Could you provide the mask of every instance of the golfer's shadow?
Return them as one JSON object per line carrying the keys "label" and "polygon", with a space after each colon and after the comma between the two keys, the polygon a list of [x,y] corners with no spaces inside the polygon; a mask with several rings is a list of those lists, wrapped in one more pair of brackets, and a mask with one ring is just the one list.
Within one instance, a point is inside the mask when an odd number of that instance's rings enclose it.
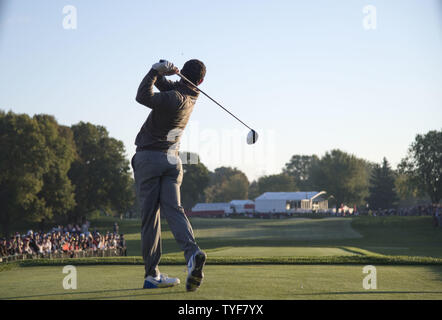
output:
{"label": "golfer's shadow", "polygon": [[45,294],[24,296],[20,296],[0,298],[0,300],[29,299],[43,297],[59,296],[72,295],[82,295],[100,293],[122,292],[125,291],[144,291],[144,293],[135,295],[115,296],[98,297],[84,298],[79,298],[83,300],[90,299],[110,299],[127,297],[147,295],[161,295],[176,294],[176,292],[166,291],[161,291],[165,289],[148,289],[148,290],[141,288],[130,288],[128,289],[101,290],[93,291],[69,292],[63,293]]}

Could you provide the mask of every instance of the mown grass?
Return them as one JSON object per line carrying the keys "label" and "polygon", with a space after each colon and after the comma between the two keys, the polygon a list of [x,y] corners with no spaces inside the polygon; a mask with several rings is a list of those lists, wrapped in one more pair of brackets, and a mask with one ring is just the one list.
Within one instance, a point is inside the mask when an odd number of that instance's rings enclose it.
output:
{"label": "mown grass", "polygon": [[399,217],[394,216],[390,217],[358,217],[352,220],[352,228],[358,231],[364,238],[352,240],[352,245],[364,249],[387,255],[396,255],[425,256],[442,258],[442,228],[435,228],[432,224],[432,217],[425,216],[407,217]]}
{"label": "mown grass", "polygon": [[[191,221],[198,244],[204,249],[209,251],[225,247],[243,248],[258,247],[278,248],[287,247],[306,247],[329,248],[354,247],[383,255],[414,256],[422,256],[442,258],[442,228],[433,228],[432,223],[432,217],[396,217],[365,217],[343,218],[303,219],[227,219],[193,218]],[[99,231],[110,230],[115,220],[119,222],[121,232],[125,233],[127,242],[129,255],[141,255],[140,238],[140,220],[116,220],[108,216],[108,218],[92,221],[92,226],[98,226]],[[162,227],[163,253],[172,253],[181,252],[174,239],[167,224],[162,220]]]}
{"label": "mown grass", "polygon": [[[321,265],[325,264],[332,265],[366,265],[370,264],[377,265],[442,265],[442,258],[410,256],[389,256],[369,253],[365,254],[361,254],[338,256],[277,256],[259,257],[253,256],[249,257],[245,256],[208,256],[207,265],[257,265],[261,264],[272,265]],[[76,265],[74,266],[89,265],[143,265],[143,259],[139,256],[132,256],[130,257],[115,257],[63,259],[39,259],[25,260],[13,262],[2,265],[3,270],[8,270],[18,267],[52,266]],[[175,254],[170,254],[162,257],[161,261],[161,265],[184,265],[185,261],[183,257]],[[356,252],[358,249],[349,249]]]}
{"label": "mown grass", "polygon": [[[100,231],[112,230],[115,220],[120,224],[120,231],[126,235],[130,256],[97,258],[24,260],[0,265],[0,278],[0,299],[242,299],[442,299],[442,249],[442,229],[432,228],[431,217],[358,217],[353,219],[341,218],[275,220],[247,219],[191,219],[198,243],[208,254],[204,285],[195,293],[186,293],[183,285],[165,290],[140,290],[144,272],[143,262],[140,253],[140,220],[117,220],[105,217],[91,222]],[[161,272],[174,276],[185,278],[184,258],[167,225],[163,222],[163,254],[160,265]],[[62,289],[62,267],[66,265],[75,265],[78,271],[79,285],[78,290],[70,291]],[[376,265],[378,277],[378,290],[368,291],[362,288],[362,268],[366,265]]]}
{"label": "mown grass", "polygon": [[[331,264],[426,265],[442,265],[442,228],[434,228],[431,223],[431,217],[357,217],[352,219],[342,218],[270,220],[266,219],[210,219],[196,218],[191,220],[199,244],[208,254],[208,264],[220,265],[255,264]],[[51,260],[44,259],[22,261],[0,265],[0,271],[7,270],[20,266],[55,265],[73,264],[78,265],[96,264],[100,265],[113,264],[143,264],[140,255],[140,223],[139,219],[127,220],[119,220],[109,217],[92,220],[92,225],[100,231],[111,230],[115,221],[119,223],[121,232],[125,233],[130,257],[65,259]],[[162,227],[163,250],[162,265],[184,264],[184,258],[164,220]],[[314,255],[313,251],[322,252]]]}
{"label": "mown grass", "polygon": [[442,299],[442,266],[377,266],[377,289],[365,290],[362,285],[365,275],[362,266],[354,265],[349,266],[337,265],[206,265],[205,270],[205,278],[200,289],[190,293],[186,292],[184,284],[186,274],[182,266],[173,265],[161,267],[162,272],[180,278],[182,283],[174,288],[149,290],[142,290],[144,268],[140,265],[119,265],[101,266],[77,266],[77,290],[65,290],[62,285],[64,276],[61,266],[50,266],[16,269],[0,274],[0,299],[107,299],[192,300],[215,299],[213,300],[246,299],[285,299],[289,300],[304,299]]}
{"label": "mown grass", "polygon": [[[331,247],[335,246],[333,242],[343,239],[350,239],[362,236],[350,227],[351,220],[347,219],[287,219],[280,220],[258,219],[213,219],[195,218],[191,220],[198,245],[206,250],[215,250],[221,247],[249,247],[253,246],[270,247],[308,247],[312,246],[321,247]],[[125,233],[129,255],[141,255],[140,240],[140,225],[132,222],[128,227],[124,222],[120,226],[120,230]],[[162,220],[162,231],[163,253],[181,252],[166,223]],[[339,246],[346,245],[343,241]]]}

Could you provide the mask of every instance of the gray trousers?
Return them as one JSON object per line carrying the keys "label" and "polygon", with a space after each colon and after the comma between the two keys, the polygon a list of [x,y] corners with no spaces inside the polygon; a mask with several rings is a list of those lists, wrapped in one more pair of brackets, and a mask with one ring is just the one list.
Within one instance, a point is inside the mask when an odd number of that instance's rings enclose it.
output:
{"label": "gray trousers", "polygon": [[156,276],[160,274],[158,266],[161,256],[161,234],[160,211],[165,218],[178,244],[183,251],[187,263],[190,258],[199,248],[196,243],[191,225],[186,216],[180,201],[180,187],[183,175],[181,159],[177,156],[158,151],[139,151],[132,157],[132,167],[134,171],[137,197],[140,205],[142,226],[141,235],[142,253],[145,265],[145,277],[149,276]]}

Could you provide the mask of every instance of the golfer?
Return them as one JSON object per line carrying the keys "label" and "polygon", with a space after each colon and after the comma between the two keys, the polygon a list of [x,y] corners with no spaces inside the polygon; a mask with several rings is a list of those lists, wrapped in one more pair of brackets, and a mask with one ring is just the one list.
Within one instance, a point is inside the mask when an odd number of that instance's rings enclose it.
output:
{"label": "golfer", "polygon": [[[170,62],[162,60],[154,64],[142,81],[137,92],[136,101],[152,110],[138,133],[135,143],[137,148],[131,162],[134,172],[137,195],[141,209],[142,228],[141,232],[142,252],[145,265],[145,275],[144,288],[161,288],[174,286],[180,283],[179,278],[172,278],[160,273],[158,266],[161,258],[161,234],[160,211],[165,218],[177,242],[183,251],[188,267],[188,274],[186,284],[187,291],[195,291],[200,285],[204,276],[202,271],[207,255],[200,249],[196,243],[191,225],[186,216],[180,201],[180,187],[183,175],[182,165],[178,153],[180,138],[191,114],[198,96],[198,90],[182,80],[175,82],[164,79],[168,75],[178,74],[179,70]],[[203,81],[206,71],[205,65],[201,61],[194,59],[186,62],[180,73],[197,86]],[[154,84],[160,92],[154,94],[153,89]]]}

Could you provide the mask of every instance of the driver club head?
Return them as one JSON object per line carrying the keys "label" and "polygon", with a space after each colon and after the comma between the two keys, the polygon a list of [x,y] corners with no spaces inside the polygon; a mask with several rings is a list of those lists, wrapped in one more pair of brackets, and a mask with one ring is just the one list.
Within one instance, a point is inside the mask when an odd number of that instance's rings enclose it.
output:
{"label": "driver club head", "polygon": [[248,134],[247,137],[247,144],[252,144],[256,143],[257,139],[258,139],[258,135],[256,131],[252,129],[251,129]]}

